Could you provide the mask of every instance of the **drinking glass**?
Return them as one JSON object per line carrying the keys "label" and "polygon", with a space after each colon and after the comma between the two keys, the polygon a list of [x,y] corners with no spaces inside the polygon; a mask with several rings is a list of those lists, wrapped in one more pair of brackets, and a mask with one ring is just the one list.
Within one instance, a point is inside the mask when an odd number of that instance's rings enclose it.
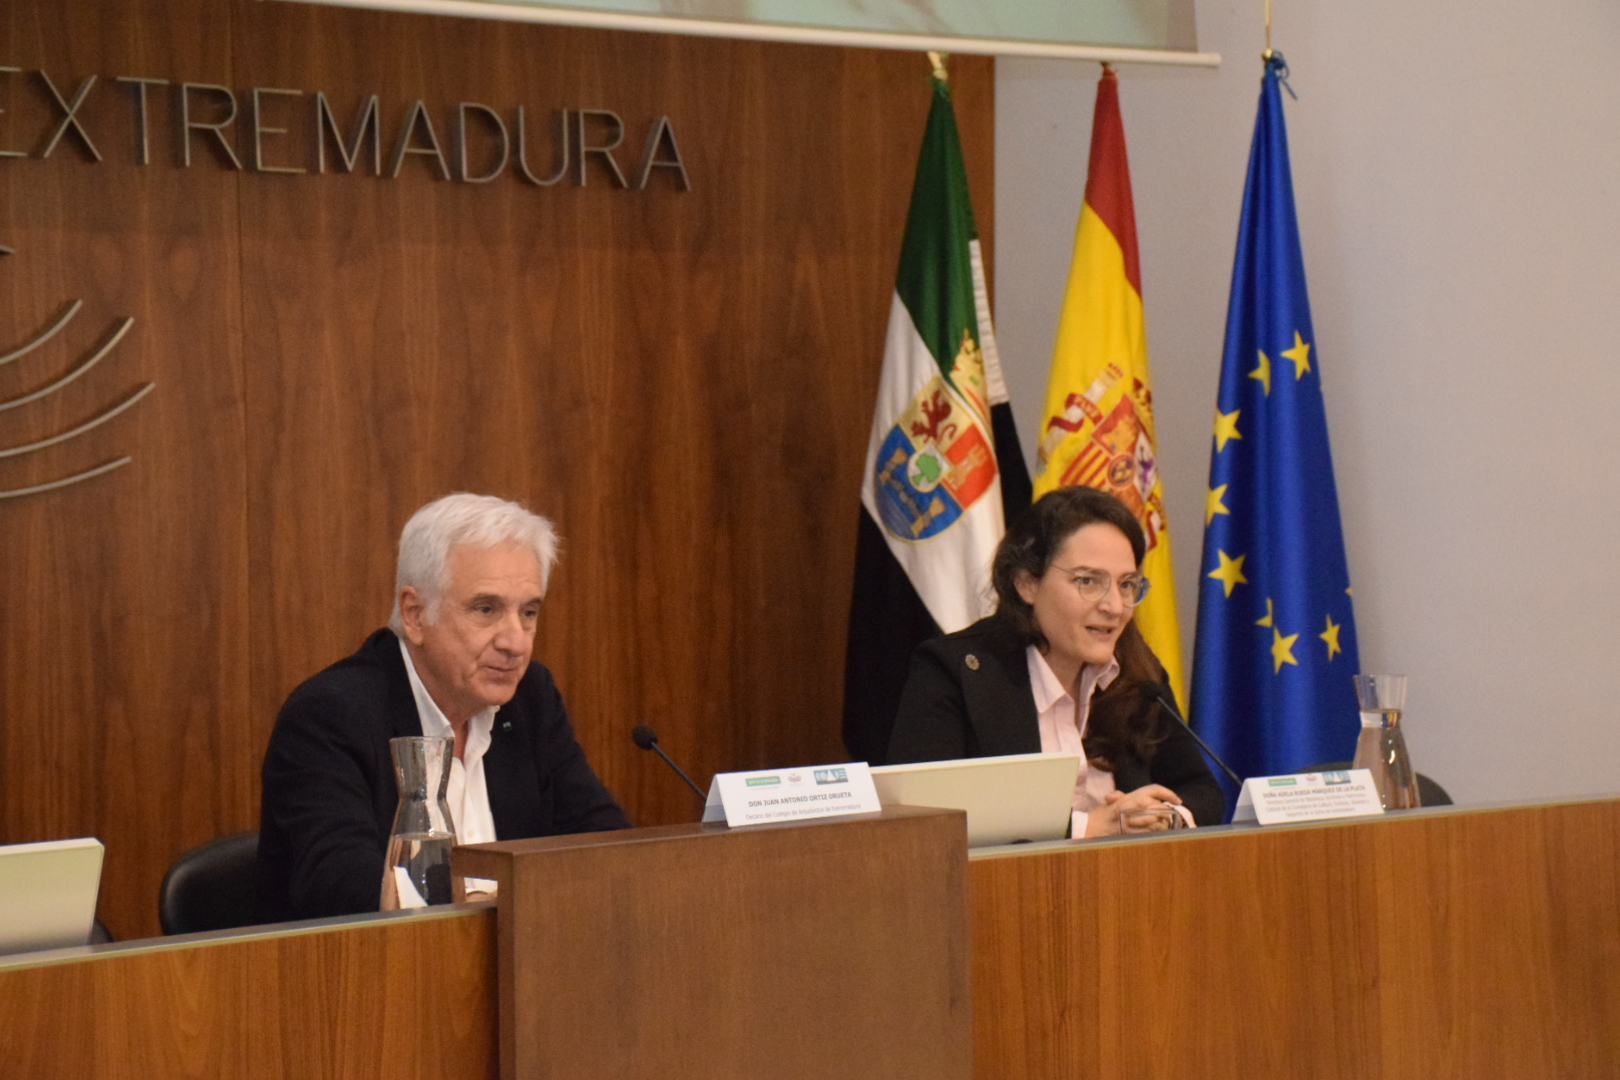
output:
{"label": "drinking glass", "polygon": [[1166,806],[1121,810],[1119,814],[1120,834],[1138,834],[1172,830],[1184,827],[1184,820],[1178,810]]}

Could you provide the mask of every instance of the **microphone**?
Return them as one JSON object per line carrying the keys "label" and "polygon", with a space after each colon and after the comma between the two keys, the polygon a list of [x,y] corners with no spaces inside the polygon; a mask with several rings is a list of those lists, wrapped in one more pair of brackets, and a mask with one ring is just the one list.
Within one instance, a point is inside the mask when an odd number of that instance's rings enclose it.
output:
{"label": "microphone", "polygon": [[1167,690],[1162,684],[1155,682],[1144,682],[1142,686],[1143,692],[1151,697],[1194,739],[1203,752],[1229,776],[1235,785],[1241,788],[1244,781],[1221,759],[1181,716]]}
{"label": "microphone", "polygon": [[706,793],[694,783],[690,777],[666,754],[658,744],[658,736],[652,728],[645,724],[638,724],[631,733],[633,741],[640,749],[653,751],[703,800],[707,799]]}

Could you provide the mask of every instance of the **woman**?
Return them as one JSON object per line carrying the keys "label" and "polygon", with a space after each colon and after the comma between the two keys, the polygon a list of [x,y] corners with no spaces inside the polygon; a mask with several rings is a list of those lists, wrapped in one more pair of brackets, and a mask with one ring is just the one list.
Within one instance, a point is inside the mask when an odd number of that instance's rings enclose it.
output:
{"label": "woman", "polygon": [[1044,495],[1008,532],[996,552],[991,575],[999,606],[995,614],[959,632],[923,644],[916,650],[891,738],[889,762],[898,763],[1041,752],[1079,753],[1083,760],[1074,800],[1074,836],[1116,834],[1121,811],[1172,805],[1196,824],[1220,823],[1225,797],[1191,737],[1144,688],[1166,682],[1166,674],[1131,619],[1149,584],[1140,574],[1146,539],[1133,513],[1115,497],[1091,488],[1071,486]]}

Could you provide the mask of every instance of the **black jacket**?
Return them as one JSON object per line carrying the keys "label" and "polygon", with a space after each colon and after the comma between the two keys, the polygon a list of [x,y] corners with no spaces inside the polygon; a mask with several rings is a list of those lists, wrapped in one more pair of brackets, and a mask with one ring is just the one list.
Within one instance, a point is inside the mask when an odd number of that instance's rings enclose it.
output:
{"label": "black jacket", "polygon": [[[278,717],[264,762],[259,857],[260,916],[268,922],[377,911],[388,837],[399,801],[388,739],[423,734],[397,637],[386,628],[372,635],[357,653],[313,676],[291,694]],[[512,700],[496,713],[490,746],[483,760],[493,820],[500,840],[628,828],[629,820],[592,770],[574,736],[561,698],[546,667],[532,661]]]}
{"label": "black jacket", "polygon": [[[956,633],[928,641],[915,650],[889,746],[890,764],[1041,752],[1040,735],[1025,646],[1007,624],[993,616]],[[1155,721],[1164,737],[1149,762],[1123,751],[1113,770],[1117,789],[1125,793],[1152,782],[1175,791],[1200,825],[1219,824],[1224,814],[1225,798],[1192,737],[1181,726],[1158,712]]]}

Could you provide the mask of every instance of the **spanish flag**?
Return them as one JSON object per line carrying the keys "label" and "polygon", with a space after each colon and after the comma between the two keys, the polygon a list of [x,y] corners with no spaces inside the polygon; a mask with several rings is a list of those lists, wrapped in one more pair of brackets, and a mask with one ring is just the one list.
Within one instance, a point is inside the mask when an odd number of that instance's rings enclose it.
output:
{"label": "spanish flag", "polygon": [[1153,586],[1136,616],[1137,624],[1169,674],[1176,697],[1184,702],[1181,652],[1168,533],[1157,456],[1134,211],[1116,75],[1106,66],[1097,91],[1087,183],[1055,346],[1037,460],[1036,497],[1062,486],[1087,485],[1113,493],[1134,511],[1146,534],[1147,550],[1143,571]]}

